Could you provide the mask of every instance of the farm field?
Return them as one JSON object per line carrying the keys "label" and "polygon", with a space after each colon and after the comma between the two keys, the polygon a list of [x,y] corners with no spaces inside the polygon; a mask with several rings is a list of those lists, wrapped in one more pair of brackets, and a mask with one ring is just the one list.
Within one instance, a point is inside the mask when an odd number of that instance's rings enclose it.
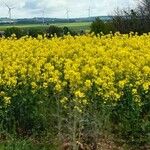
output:
{"label": "farm field", "polygon": [[[30,29],[34,28],[38,28],[41,29],[41,28],[45,29],[43,28],[47,28],[51,25],[54,25],[60,27],[65,27],[65,26],[71,29],[72,30],[76,31],[78,32],[82,30],[86,31],[90,30],[90,28],[91,22],[79,22],[75,23],[57,23],[53,24],[45,25],[44,26],[40,24],[28,24],[24,25],[26,24],[18,25],[14,25],[15,27],[24,28],[32,28]],[[0,31],[3,31],[7,28],[13,27],[9,25],[0,25]]]}
{"label": "farm field", "polygon": [[[121,150],[117,148],[126,145],[135,149],[140,149],[141,144],[146,149],[149,143],[150,121],[149,122],[150,91],[150,34],[144,34],[140,36],[132,33],[128,34],[124,34],[116,33],[115,35],[111,34],[101,36],[89,35],[74,36],[54,37],[50,39],[39,36],[38,38],[25,37],[18,39],[14,37],[8,38],[0,38],[0,115],[0,142],[10,140],[10,148],[17,146],[25,149],[29,149],[30,145],[41,145],[41,149],[48,150],[54,148],[58,150],[64,145],[68,145],[77,149],[77,145],[91,149],[97,146],[100,150],[101,142],[105,142],[106,146]],[[21,141],[15,144],[12,139],[20,139]],[[9,150],[9,144],[6,144],[8,150]],[[107,142],[110,138],[111,142]],[[121,146],[117,146],[118,142]],[[110,143],[117,143],[115,145]],[[3,150],[3,146],[0,147]]]}
{"label": "farm field", "polygon": [[104,0],[100,1],[88,0],[89,1],[82,0],[78,3],[74,0],[60,0],[56,1],[52,0],[1,0],[0,3],[0,150],[150,150],[150,10],[150,0],[135,0],[131,1],[119,0]]}

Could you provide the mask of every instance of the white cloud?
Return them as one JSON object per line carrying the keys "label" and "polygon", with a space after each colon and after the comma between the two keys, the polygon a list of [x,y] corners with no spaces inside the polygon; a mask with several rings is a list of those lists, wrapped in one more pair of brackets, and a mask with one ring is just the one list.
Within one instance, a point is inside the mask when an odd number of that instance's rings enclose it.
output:
{"label": "white cloud", "polygon": [[95,16],[98,15],[106,15],[111,14],[114,9],[118,7],[122,8],[127,7],[134,7],[135,3],[135,0],[91,0],[91,5],[90,2],[90,0],[78,0],[80,1],[74,0],[3,0],[0,4],[0,17],[7,17],[8,15],[8,11],[4,3],[2,3],[5,2],[11,6],[15,6],[15,9],[12,11],[13,17],[17,18],[24,17],[30,17],[41,16],[41,10],[44,9],[45,11],[46,17],[65,17],[66,9],[68,8],[70,11],[70,16],[73,17],[83,17],[88,16],[88,9],[90,3],[91,6],[91,15]]}

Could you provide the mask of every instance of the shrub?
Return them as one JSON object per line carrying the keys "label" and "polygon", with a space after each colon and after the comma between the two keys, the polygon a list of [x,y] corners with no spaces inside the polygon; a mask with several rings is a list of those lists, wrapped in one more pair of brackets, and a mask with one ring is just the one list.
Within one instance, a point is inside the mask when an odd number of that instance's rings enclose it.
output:
{"label": "shrub", "polygon": [[102,32],[102,33],[107,34],[111,31],[112,31],[112,29],[111,24],[107,23],[103,22],[105,21],[100,20],[100,18],[96,18],[94,22],[93,20],[93,24],[92,22],[90,29],[91,27],[91,32],[95,32],[93,33],[98,34]]}
{"label": "shrub", "polygon": [[39,36],[37,35],[41,35],[44,36],[45,32],[43,29],[35,28],[31,28],[27,30],[27,34],[32,37],[37,38]]}
{"label": "shrub", "polygon": [[59,27],[55,26],[51,26],[47,29],[46,33],[48,38],[49,36],[49,39],[52,35],[53,36],[57,35],[59,37],[63,35],[63,29]]}
{"label": "shrub", "polygon": [[17,27],[13,27],[11,28],[7,28],[5,31],[5,37],[9,37],[13,35],[14,33],[18,39],[19,38],[20,38],[25,35],[25,33],[23,29]]}
{"label": "shrub", "polygon": [[63,29],[63,33],[64,35],[68,35],[69,34],[73,36],[77,35],[78,34],[74,31],[73,31],[67,27],[64,27]]}
{"label": "shrub", "polygon": [[122,33],[128,33],[132,31],[133,32],[138,32],[140,34],[146,33],[150,32],[150,1],[148,0],[141,0],[138,5],[136,9],[128,10],[117,10],[116,9],[115,14],[112,18],[112,23],[115,28],[116,31],[120,31]]}
{"label": "shrub", "polygon": [[95,32],[93,33],[97,34],[105,31],[105,25],[103,21],[98,18],[96,18],[96,19],[91,25],[91,32]]}
{"label": "shrub", "polygon": [[70,31],[68,27],[64,27],[63,30],[64,35],[68,35],[66,34],[70,33]]}

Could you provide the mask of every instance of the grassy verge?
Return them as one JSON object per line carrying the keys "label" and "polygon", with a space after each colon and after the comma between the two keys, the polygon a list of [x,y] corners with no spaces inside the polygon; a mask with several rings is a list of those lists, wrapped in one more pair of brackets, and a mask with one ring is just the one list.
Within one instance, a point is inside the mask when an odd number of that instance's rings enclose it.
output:
{"label": "grassy verge", "polygon": [[[28,25],[23,24],[17,25],[13,25],[16,27],[23,28],[27,29],[25,28],[36,28],[43,29],[47,28],[51,25],[55,25],[59,27],[63,27],[65,26],[75,31],[79,31],[83,30],[85,31],[90,29],[90,26],[91,22],[80,22],[76,23],[59,23],[46,25],[36,24],[26,24]],[[3,31],[7,29],[8,28],[13,27],[9,25],[0,25],[0,31]]]}

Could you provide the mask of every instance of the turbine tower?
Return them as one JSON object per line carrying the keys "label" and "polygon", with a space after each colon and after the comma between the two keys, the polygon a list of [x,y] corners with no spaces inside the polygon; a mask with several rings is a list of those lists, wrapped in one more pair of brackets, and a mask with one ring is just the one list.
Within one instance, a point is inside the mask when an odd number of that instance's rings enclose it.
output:
{"label": "turbine tower", "polygon": [[5,6],[8,8],[9,20],[10,25],[12,22],[12,9],[16,8],[15,7],[11,7],[7,4],[5,2]]}
{"label": "turbine tower", "polygon": [[90,21],[91,15],[91,6],[89,6],[88,11],[88,15]]}
{"label": "turbine tower", "polygon": [[45,12],[46,11],[42,10],[42,20],[43,26],[45,23]]}
{"label": "turbine tower", "polygon": [[91,16],[91,0],[89,2],[89,8],[87,9],[88,11],[88,16],[90,22]]}
{"label": "turbine tower", "polygon": [[69,13],[70,11],[67,7],[66,11],[66,15],[68,23],[69,23]]}

